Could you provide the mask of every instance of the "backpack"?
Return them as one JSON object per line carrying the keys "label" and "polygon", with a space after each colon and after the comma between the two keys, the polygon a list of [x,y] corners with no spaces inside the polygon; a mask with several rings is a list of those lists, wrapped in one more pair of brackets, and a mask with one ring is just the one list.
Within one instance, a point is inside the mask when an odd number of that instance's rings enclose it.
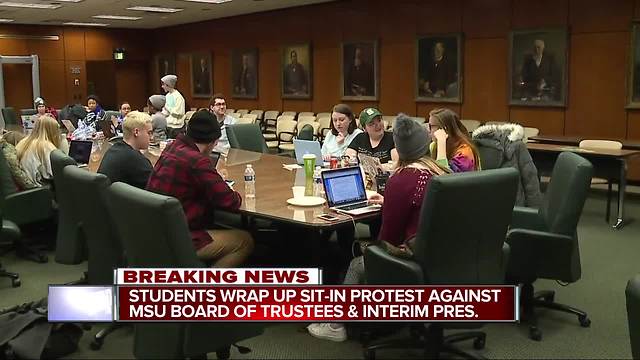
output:
{"label": "backpack", "polygon": [[83,105],[77,104],[71,104],[64,107],[60,112],[58,117],[59,123],[63,120],[70,120],[76,129],[78,125],[78,121],[85,118],[87,114],[86,110]]}
{"label": "backpack", "polygon": [[47,297],[40,300],[16,306],[0,312],[0,359],[55,359],[72,353],[77,350],[79,341],[83,334],[82,328],[76,324],[68,323],[51,323],[47,321]]}

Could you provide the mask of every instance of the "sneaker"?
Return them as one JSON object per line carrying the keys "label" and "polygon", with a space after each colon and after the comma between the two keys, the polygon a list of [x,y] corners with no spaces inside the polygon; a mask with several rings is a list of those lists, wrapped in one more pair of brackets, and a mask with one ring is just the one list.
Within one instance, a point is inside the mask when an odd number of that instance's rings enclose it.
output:
{"label": "sneaker", "polygon": [[311,335],[317,338],[331,341],[340,342],[347,340],[347,335],[346,328],[341,324],[337,324],[325,323],[311,323],[307,328],[310,334]]}

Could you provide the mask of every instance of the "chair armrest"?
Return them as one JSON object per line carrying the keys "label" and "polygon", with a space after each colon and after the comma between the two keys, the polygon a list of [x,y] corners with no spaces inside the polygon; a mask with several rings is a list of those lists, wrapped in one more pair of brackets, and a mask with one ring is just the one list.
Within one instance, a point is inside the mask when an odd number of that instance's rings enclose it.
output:
{"label": "chair armrest", "polygon": [[12,194],[5,198],[5,209],[3,209],[5,218],[14,222],[19,225],[21,225],[47,219],[52,216],[53,212],[52,210],[53,198],[51,191],[46,187],[40,187],[27,190]]}
{"label": "chair armrest", "polygon": [[386,284],[401,285],[411,285],[424,284],[424,280],[423,271],[419,264],[414,261],[400,258],[390,255],[381,246],[372,245],[365,249],[364,259],[367,284],[372,285],[377,284],[382,285]]}
{"label": "chair armrest", "polygon": [[510,246],[510,253],[507,271],[508,277],[527,281],[531,281],[537,278],[545,278],[573,282],[580,276],[579,253],[577,238],[548,232],[524,229],[512,229],[507,232],[507,242]]}
{"label": "chair armrest", "polygon": [[521,228],[541,231],[545,230],[545,225],[542,221],[538,213],[538,209],[525,207],[520,207],[516,206],[513,210],[512,220],[510,227],[513,228]]}
{"label": "chair armrest", "polygon": [[[281,131],[278,136],[278,141],[289,142],[291,142],[297,135],[298,134],[294,132],[282,131]],[[286,134],[291,136],[291,139],[287,140],[284,140],[282,137],[283,134]]]}

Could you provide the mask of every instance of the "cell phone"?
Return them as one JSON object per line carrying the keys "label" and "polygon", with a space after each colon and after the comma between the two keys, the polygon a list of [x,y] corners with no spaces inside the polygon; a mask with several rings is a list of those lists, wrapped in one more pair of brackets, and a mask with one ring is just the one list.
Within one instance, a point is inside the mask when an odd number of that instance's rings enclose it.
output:
{"label": "cell phone", "polygon": [[339,220],[339,218],[333,215],[329,214],[320,214],[322,215],[318,215],[317,218],[327,221],[335,221]]}
{"label": "cell phone", "polygon": [[235,181],[231,180],[225,180],[225,182],[226,182],[228,186],[232,187],[235,183]]}

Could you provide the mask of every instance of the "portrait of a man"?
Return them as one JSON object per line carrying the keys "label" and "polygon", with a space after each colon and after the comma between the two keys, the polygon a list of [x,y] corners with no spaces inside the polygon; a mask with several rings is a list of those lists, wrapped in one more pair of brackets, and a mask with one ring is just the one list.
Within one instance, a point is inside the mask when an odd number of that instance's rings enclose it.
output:
{"label": "portrait of a man", "polygon": [[199,53],[191,55],[191,68],[192,90],[192,97],[202,97],[209,98],[212,94],[212,68],[211,55],[207,53]]}
{"label": "portrait of a man", "polygon": [[[158,80],[168,74],[176,74],[175,56],[171,54],[160,54],[156,56],[156,62],[158,73]],[[161,91],[159,84],[158,86],[158,91]]]}
{"label": "portrait of a man", "polygon": [[232,96],[240,98],[257,98],[258,80],[258,75],[257,71],[258,67],[258,53],[257,49],[247,49],[243,50],[232,50]]}
{"label": "portrait of a man", "polygon": [[426,101],[449,102],[461,102],[461,78],[459,75],[461,71],[461,36],[456,34],[448,35],[426,37],[418,39],[417,46],[417,100]]}
{"label": "portrait of a man", "polygon": [[287,46],[283,48],[282,61],[283,66],[282,79],[282,98],[311,98],[311,59],[310,48],[308,44],[294,46]]}
{"label": "portrait of a man", "polygon": [[342,62],[343,76],[342,99],[365,100],[376,100],[378,95],[377,62],[377,43],[373,40],[372,42],[344,43],[342,47]]}
{"label": "portrait of a man", "polygon": [[565,105],[566,73],[566,32],[562,30],[515,32],[511,34],[511,95],[510,100],[511,104],[541,106],[561,106]]}

